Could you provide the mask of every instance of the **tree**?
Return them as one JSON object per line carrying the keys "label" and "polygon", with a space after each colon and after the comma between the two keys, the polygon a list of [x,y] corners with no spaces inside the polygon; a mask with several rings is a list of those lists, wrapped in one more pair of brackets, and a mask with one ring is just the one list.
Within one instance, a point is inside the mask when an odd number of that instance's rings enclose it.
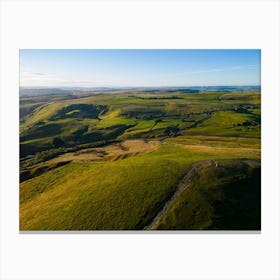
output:
{"label": "tree", "polygon": [[170,126],[166,128],[164,132],[165,134],[169,136],[173,136],[177,134],[179,134],[177,133],[181,130],[176,126]]}
{"label": "tree", "polygon": [[54,137],[52,141],[52,143],[55,148],[63,146],[65,144],[63,140],[62,139],[58,137]]}

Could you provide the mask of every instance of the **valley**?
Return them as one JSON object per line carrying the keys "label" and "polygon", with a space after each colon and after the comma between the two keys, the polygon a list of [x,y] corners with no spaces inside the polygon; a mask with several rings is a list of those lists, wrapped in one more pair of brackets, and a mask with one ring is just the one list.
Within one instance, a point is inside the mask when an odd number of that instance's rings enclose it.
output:
{"label": "valley", "polygon": [[57,93],[59,94],[20,96],[20,230],[217,230],[261,230],[261,204],[260,200],[261,166],[261,92],[257,91],[187,90],[162,88],[151,90],[146,89],[124,89],[102,92]]}

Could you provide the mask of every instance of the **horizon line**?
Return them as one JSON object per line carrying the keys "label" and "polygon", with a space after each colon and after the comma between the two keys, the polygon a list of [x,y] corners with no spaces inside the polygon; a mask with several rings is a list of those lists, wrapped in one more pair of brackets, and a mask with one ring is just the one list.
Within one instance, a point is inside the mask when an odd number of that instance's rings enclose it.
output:
{"label": "horizon line", "polygon": [[176,88],[180,88],[199,87],[261,87],[261,85],[254,84],[242,85],[220,85],[216,84],[218,85],[195,85],[183,86],[185,85],[179,86],[171,86],[173,85],[167,86],[159,86],[161,85],[155,86],[19,86],[19,88],[86,88],[84,89],[89,88],[171,88],[169,87]]}

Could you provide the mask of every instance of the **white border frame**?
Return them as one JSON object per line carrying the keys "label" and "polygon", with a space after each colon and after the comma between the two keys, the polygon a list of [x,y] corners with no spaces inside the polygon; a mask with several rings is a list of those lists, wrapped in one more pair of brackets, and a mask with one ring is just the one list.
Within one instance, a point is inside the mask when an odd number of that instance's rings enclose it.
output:
{"label": "white border frame", "polygon": [[[0,279],[175,279],[262,279],[266,280],[280,279],[280,256],[279,243],[280,239],[279,182],[279,85],[279,4],[277,0],[214,1],[210,0],[186,1],[144,1],[52,1],[1,0],[1,97],[0,101],[1,141],[1,191],[0,195],[1,223],[1,247]],[[262,49],[262,224],[261,234],[149,234],[19,234],[18,221],[18,54],[19,48],[181,48],[192,49],[203,48],[207,49],[246,48]]]}

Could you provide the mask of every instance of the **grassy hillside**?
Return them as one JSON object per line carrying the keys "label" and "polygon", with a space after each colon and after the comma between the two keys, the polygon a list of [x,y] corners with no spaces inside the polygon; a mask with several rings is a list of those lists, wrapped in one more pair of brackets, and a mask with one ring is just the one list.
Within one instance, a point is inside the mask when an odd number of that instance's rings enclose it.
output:
{"label": "grassy hillside", "polygon": [[[254,198],[252,205],[260,212],[260,207],[254,194],[260,183],[259,166],[254,160],[260,160],[260,133],[261,129],[260,102],[260,93],[243,93],[207,92],[191,93],[178,90],[140,91],[131,90],[92,94],[92,93],[27,97],[21,98],[20,147],[21,182],[20,187],[20,230],[126,230],[143,229],[150,224],[176,192],[191,165],[201,161],[214,160],[220,163],[221,168],[212,168],[202,165],[190,186],[177,199],[153,229],[238,229],[255,216],[249,229],[260,229],[260,222],[253,213],[244,216],[244,211],[254,208],[246,208],[245,201]],[[237,186],[237,194],[229,191],[233,186]],[[237,204],[231,204],[236,194],[239,200]],[[223,210],[229,211],[221,219]],[[244,218],[243,223],[239,223],[241,214]],[[205,200],[205,195],[210,198],[214,200]],[[244,188],[244,197],[240,194]]]}
{"label": "grassy hillside", "polygon": [[[55,148],[52,141],[56,137],[61,138],[64,147],[72,147],[81,144],[118,139],[123,140],[131,138],[158,139],[167,137],[187,134],[222,135],[253,137],[260,137],[260,118],[257,113],[261,106],[255,100],[244,103],[243,98],[248,94],[243,92],[240,100],[241,93],[232,93],[236,98],[225,99],[220,97],[228,94],[216,92],[203,92],[198,94],[187,94],[181,93],[173,94],[154,94],[144,93],[134,94],[128,93],[112,95],[108,94],[88,97],[71,98],[59,101],[57,96],[50,96],[48,101],[35,108],[21,119],[21,157],[23,158],[29,155],[34,155],[38,152]],[[34,103],[33,98],[25,98],[21,108]],[[42,101],[35,97],[37,104]],[[247,95],[252,96],[252,92]]]}
{"label": "grassy hillside", "polygon": [[[46,173],[40,176],[26,181],[21,184],[21,203],[20,218],[21,230],[40,230],[95,229],[143,229],[163,206],[166,200],[174,193],[188,166],[198,160],[234,157],[236,153],[229,154],[227,150],[208,149],[199,151],[174,145],[163,145],[158,149],[150,153],[102,163],[81,162],[68,164],[64,166]],[[242,151],[239,156],[255,157],[248,151]]]}
{"label": "grassy hillside", "polygon": [[205,162],[194,165],[189,171],[185,183],[185,189],[166,212],[158,223],[153,226],[153,229],[168,230],[168,229],[183,230],[199,230],[206,229],[213,230],[217,229],[230,230],[260,230],[261,218],[261,191],[260,164],[258,161],[246,160],[218,160]]}

